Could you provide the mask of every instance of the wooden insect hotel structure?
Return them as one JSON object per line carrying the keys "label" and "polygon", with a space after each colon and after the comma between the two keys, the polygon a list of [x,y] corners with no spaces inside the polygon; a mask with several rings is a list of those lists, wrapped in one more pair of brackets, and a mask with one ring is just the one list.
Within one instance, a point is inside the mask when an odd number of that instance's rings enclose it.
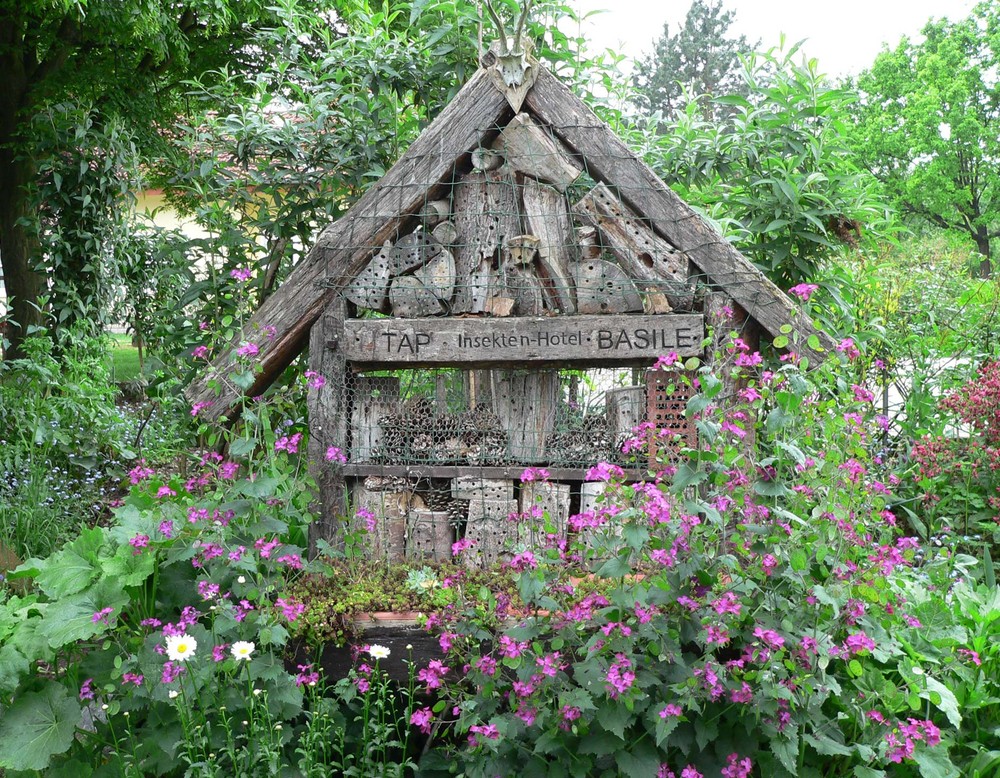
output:
{"label": "wooden insect hotel structure", "polygon": [[[263,368],[246,394],[257,394],[308,345],[310,368],[327,379],[310,397],[310,453],[322,494],[323,514],[317,533],[332,539],[359,509],[372,517],[371,551],[386,559],[447,559],[456,538],[475,540],[473,564],[493,563],[514,543],[531,544],[538,524],[507,522],[508,516],[541,504],[564,533],[568,514],[587,509],[599,485],[585,483],[586,469],[603,460],[628,465],[619,448],[634,426],[646,421],[693,441],[684,410],[687,398],[670,375],[649,369],[660,355],[701,356],[713,350],[705,335],[741,329],[748,344],[793,328],[804,340],[815,331],[797,307],[709,224],[676,196],[580,99],[529,56],[522,55],[511,76],[511,56],[491,51],[483,66],[391,169],[342,218],[325,229],[308,256],[244,329],[240,340],[259,346]],[[232,351],[189,391],[191,401],[212,401],[212,412],[223,413],[243,391],[227,380]],[[547,468],[548,483],[519,483],[526,466]]]}

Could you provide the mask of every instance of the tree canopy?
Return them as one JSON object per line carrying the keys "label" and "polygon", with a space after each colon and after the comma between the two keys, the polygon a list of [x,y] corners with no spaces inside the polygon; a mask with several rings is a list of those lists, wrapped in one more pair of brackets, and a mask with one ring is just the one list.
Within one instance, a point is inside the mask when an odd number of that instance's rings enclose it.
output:
{"label": "tree canopy", "polygon": [[883,184],[898,210],[943,228],[963,232],[973,239],[982,258],[977,272],[984,277],[991,273],[991,241],[1000,235],[1000,87],[1000,11],[995,3],[983,2],[964,21],[932,20],[923,28],[924,41],[902,39],[896,48],[884,50],[856,82],[862,99],[853,114],[854,118],[853,144],[859,158]]}
{"label": "tree canopy", "polygon": [[[273,24],[279,9],[264,0],[91,0],[82,3],[71,0],[0,0],[0,257],[7,294],[12,300],[11,353],[16,355],[23,335],[43,320],[37,300],[48,291],[48,281],[42,268],[39,228],[32,204],[32,188],[38,184],[40,169],[47,164],[36,135],[38,115],[55,105],[74,106],[52,114],[81,116],[76,127],[99,127],[106,135],[126,132],[152,142],[162,121],[176,113],[183,80],[227,63],[249,72],[271,54],[248,45],[256,28]],[[84,211],[91,205],[92,193],[67,198],[66,206]],[[74,131],[68,134],[77,147],[87,147],[86,131],[79,135]],[[79,247],[89,239],[101,243],[100,234],[73,238]],[[102,248],[92,244],[88,249],[95,256]],[[45,151],[59,155],[59,148]],[[66,267],[80,267],[76,261]]]}
{"label": "tree canopy", "polygon": [[[750,54],[758,44],[749,42],[745,36],[732,37],[727,34],[735,18],[735,12],[723,9],[722,0],[693,0],[684,21],[672,35],[669,23],[665,25],[653,52],[636,63],[635,83],[638,90],[640,108],[649,113],[660,111],[664,117],[671,117],[681,111],[687,101],[685,95],[710,96],[745,93],[745,84],[739,77],[739,56]],[[702,103],[703,109],[711,113],[720,107],[708,101]]]}

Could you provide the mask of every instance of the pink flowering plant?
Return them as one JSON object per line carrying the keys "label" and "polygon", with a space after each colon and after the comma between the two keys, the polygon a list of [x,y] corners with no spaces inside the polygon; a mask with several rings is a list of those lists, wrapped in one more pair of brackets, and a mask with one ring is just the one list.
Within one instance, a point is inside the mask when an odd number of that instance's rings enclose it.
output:
{"label": "pink flowering plant", "polygon": [[231,443],[223,456],[211,448],[195,456],[182,474],[138,462],[126,478],[130,491],[109,526],[90,528],[47,558],[29,559],[10,577],[24,586],[0,602],[0,766],[14,772],[56,769],[84,776],[94,767],[125,775],[276,775],[314,758],[300,743],[310,733],[327,726],[334,712],[303,692],[309,688],[285,661],[291,629],[305,606],[285,589],[311,566],[304,551],[312,486],[305,470],[303,432],[281,420],[298,417],[294,405],[279,398],[247,406],[243,426],[232,433],[212,432]]}
{"label": "pink flowering plant", "polygon": [[[550,775],[547,765],[560,764],[563,775],[734,776],[953,776],[998,763],[988,745],[998,724],[996,659],[1000,621],[995,588],[984,585],[969,559],[927,555],[895,510],[894,479],[874,451],[871,402],[837,383],[843,368],[835,358],[809,375],[791,362],[775,371],[759,370],[743,358],[733,396],[726,396],[724,382],[704,369],[689,377],[702,390],[687,405],[701,442],[635,483],[614,465],[597,465],[588,477],[605,485],[603,500],[591,511],[571,517],[568,541],[554,535],[544,549],[511,553],[510,568],[529,611],[515,613],[500,599],[492,605],[507,627],[485,632],[479,620],[455,608],[428,625],[449,635],[445,658],[422,667],[417,679],[438,702],[423,709],[416,726],[441,745],[421,761],[421,774]],[[640,430],[635,446],[649,439],[649,430]],[[746,353],[733,342],[732,361]]]}

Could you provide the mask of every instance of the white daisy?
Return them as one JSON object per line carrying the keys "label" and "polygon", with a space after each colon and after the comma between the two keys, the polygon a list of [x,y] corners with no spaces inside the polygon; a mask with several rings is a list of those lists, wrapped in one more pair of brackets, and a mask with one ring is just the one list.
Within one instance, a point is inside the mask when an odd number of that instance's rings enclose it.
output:
{"label": "white daisy", "polygon": [[231,648],[231,653],[234,659],[238,661],[243,660],[248,660],[254,651],[255,649],[255,644],[251,642],[241,641],[236,641]]}
{"label": "white daisy", "polygon": [[166,637],[166,652],[169,659],[176,662],[183,662],[193,656],[197,648],[197,643],[194,638],[186,634],[180,635],[170,635]]}
{"label": "white daisy", "polygon": [[380,645],[374,644],[368,647],[368,652],[373,659],[386,659],[390,654],[390,648]]}

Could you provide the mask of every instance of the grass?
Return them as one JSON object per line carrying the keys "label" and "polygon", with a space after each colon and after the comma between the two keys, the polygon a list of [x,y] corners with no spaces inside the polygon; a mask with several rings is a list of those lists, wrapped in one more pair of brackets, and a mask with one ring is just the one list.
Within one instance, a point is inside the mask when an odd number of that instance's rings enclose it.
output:
{"label": "grass", "polygon": [[112,334],[111,366],[111,380],[115,383],[121,383],[136,380],[141,374],[138,349],[133,346],[130,334]]}

